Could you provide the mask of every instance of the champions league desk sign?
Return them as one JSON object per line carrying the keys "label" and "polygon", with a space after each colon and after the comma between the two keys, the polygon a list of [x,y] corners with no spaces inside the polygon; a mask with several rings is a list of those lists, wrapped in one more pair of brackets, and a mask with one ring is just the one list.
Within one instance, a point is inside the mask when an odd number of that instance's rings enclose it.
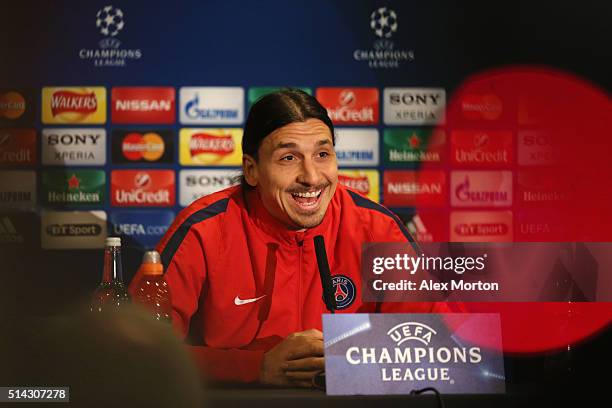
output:
{"label": "champions league desk sign", "polygon": [[[499,315],[482,313],[471,314],[323,314],[326,391],[328,395],[366,395],[409,394],[413,391],[431,387],[442,393],[460,394],[505,393],[505,379]],[[487,336],[486,347],[463,340],[476,331]]]}

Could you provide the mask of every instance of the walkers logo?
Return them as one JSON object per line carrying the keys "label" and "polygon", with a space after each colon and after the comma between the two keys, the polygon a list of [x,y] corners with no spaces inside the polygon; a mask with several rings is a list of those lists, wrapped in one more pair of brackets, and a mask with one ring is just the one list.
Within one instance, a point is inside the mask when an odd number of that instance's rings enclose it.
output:
{"label": "walkers logo", "polygon": [[362,194],[375,202],[380,202],[379,172],[376,170],[338,170],[338,182]]}
{"label": "walkers logo", "polygon": [[395,69],[399,68],[406,62],[415,61],[414,50],[400,49],[396,48],[395,43],[390,39],[398,32],[399,26],[399,18],[397,12],[386,7],[381,7],[372,11],[369,17],[369,27],[375,40],[370,49],[357,49],[353,51],[353,61],[367,62],[370,69]]}
{"label": "walkers logo", "polygon": [[106,89],[102,87],[44,87],[42,91],[42,122],[45,124],[104,124],[106,121]]}
{"label": "walkers logo", "polygon": [[418,163],[440,163],[444,161],[445,151],[446,135],[444,131],[440,130],[406,129],[386,129],[384,132],[384,161],[385,165]]}
{"label": "walkers logo", "polygon": [[454,171],[451,174],[451,205],[455,207],[461,206],[470,207],[487,207],[512,206],[512,173],[508,171]]}
{"label": "walkers logo", "polygon": [[102,165],[106,163],[106,132],[104,128],[48,128],[42,130],[42,163],[45,165]]}
{"label": "walkers logo", "polygon": [[445,120],[446,94],[444,88],[384,88],[383,94],[384,102],[384,123],[388,125],[432,125],[443,124]]}
{"label": "walkers logo", "polygon": [[391,170],[384,172],[383,179],[384,188],[383,199],[383,203],[388,206],[405,207],[411,207],[416,206],[420,208],[435,207],[445,206],[448,198],[447,194],[446,177],[443,171],[430,170],[414,171],[407,171]]}
{"label": "walkers logo", "polygon": [[175,121],[175,91],[173,87],[114,87],[111,92],[111,115],[113,123],[122,124],[173,124]]}
{"label": "walkers logo", "polygon": [[109,229],[113,236],[128,237],[121,242],[126,242],[128,246],[141,248],[150,250],[154,249],[157,244],[166,232],[172,223],[175,217],[173,212],[168,210],[130,211],[116,211],[110,214]]}
{"label": "walkers logo", "polygon": [[456,211],[451,213],[450,220],[451,227],[450,234],[450,242],[509,242],[513,241],[513,219],[511,211]]}
{"label": "walkers logo", "polygon": [[34,93],[31,89],[4,89],[0,88],[0,125],[11,126],[14,124],[28,124],[33,125],[34,123],[35,106],[33,105],[35,100]]}
{"label": "walkers logo", "polygon": [[[281,87],[252,87],[248,89],[248,100],[249,108],[258,100],[264,96],[270,93],[284,89]],[[305,87],[292,87],[292,88],[301,90],[309,95],[312,95],[312,89]]]}
{"label": "walkers logo", "polygon": [[0,208],[9,208],[22,210],[33,209],[36,205],[36,173],[33,171],[0,171]]}
{"label": "walkers logo", "polygon": [[95,16],[95,26],[97,30],[104,38],[98,44],[98,48],[89,49],[85,48],[80,49],[78,53],[79,58],[84,61],[91,61],[95,67],[121,67],[126,66],[128,61],[141,59],[143,55],[142,49],[133,49],[121,48],[121,42],[117,37],[126,27],[126,19],[123,10],[112,5],[108,5],[98,10]]}
{"label": "walkers logo", "polygon": [[552,165],[558,163],[559,152],[555,150],[552,137],[550,134],[544,132],[532,131],[522,131],[518,133],[518,159],[519,165],[526,166],[533,165],[537,166],[548,165]]}
{"label": "walkers logo", "polygon": [[141,207],[160,206],[171,206],[175,205],[175,178],[174,171],[170,170],[114,170],[111,174],[111,204],[118,207],[133,206]]}
{"label": "walkers logo", "polygon": [[102,170],[80,170],[76,171],[56,170],[49,170],[42,173],[42,187],[43,203],[47,205],[100,205],[104,204],[105,178],[105,172]]}
{"label": "walkers logo", "polygon": [[472,120],[486,120],[491,121],[500,118],[503,112],[503,104],[501,99],[495,94],[475,94],[470,94],[462,95],[460,102],[461,111],[464,118]]}
{"label": "walkers logo", "polygon": [[482,167],[491,167],[508,166],[512,164],[513,160],[513,146],[512,133],[509,131],[469,131],[453,131],[451,134],[451,151],[452,163],[458,165],[470,165]]}
{"label": "walkers logo", "polygon": [[562,202],[566,202],[573,199],[570,186],[579,182],[576,178],[569,174],[562,178],[559,175],[558,171],[552,170],[539,169],[537,170],[522,170],[518,172],[517,183],[518,188],[517,197],[518,203],[527,206],[552,206],[556,207]]}
{"label": "walkers logo", "polygon": [[112,157],[113,163],[125,164],[128,163],[172,163],[174,155],[174,136],[172,130],[158,130],[142,132],[123,130],[113,130],[112,135]]}
{"label": "walkers logo", "polygon": [[343,125],[376,125],[379,121],[379,96],[377,88],[324,88],[317,88],[316,94],[316,98],[323,106],[327,108],[328,114],[334,124]]}
{"label": "walkers logo", "polygon": [[180,164],[185,165],[235,166],[241,165],[242,161],[242,152],[241,148],[242,134],[242,129],[236,128],[222,128],[218,129],[204,128],[200,129],[196,128],[185,128],[180,130],[179,136],[180,140]]}
{"label": "walkers logo", "polygon": [[449,218],[448,213],[434,212],[427,212],[419,211],[418,213],[414,212],[410,213],[399,213],[397,214],[416,241],[421,243],[440,242],[447,242],[449,234]]}
{"label": "walkers logo", "polygon": [[0,166],[7,166],[34,165],[36,162],[36,131],[33,129],[0,129]]}
{"label": "walkers logo", "polygon": [[377,166],[379,163],[379,143],[378,130],[374,129],[355,129],[341,128],[336,130],[335,149],[338,165],[343,166]]}
{"label": "walkers logo", "polygon": [[180,122],[184,124],[241,124],[244,120],[244,89],[241,87],[182,87],[179,92],[180,96]]}
{"label": "walkers logo", "polygon": [[107,237],[106,212],[102,211],[69,211],[65,212],[51,211],[43,211],[41,218],[41,245],[43,249],[96,249],[103,248]]}
{"label": "walkers logo", "polygon": [[180,205],[184,207],[188,206],[194,201],[202,197],[235,185],[239,184],[241,172],[237,170],[182,170],[179,175],[180,181]]}

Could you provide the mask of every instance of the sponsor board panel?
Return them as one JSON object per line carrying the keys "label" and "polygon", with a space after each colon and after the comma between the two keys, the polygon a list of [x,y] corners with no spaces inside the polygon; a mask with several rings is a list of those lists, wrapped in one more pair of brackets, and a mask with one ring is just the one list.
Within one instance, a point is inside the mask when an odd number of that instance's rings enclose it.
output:
{"label": "sponsor board panel", "polygon": [[24,245],[30,247],[34,245],[38,246],[40,241],[40,221],[38,215],[33,212],[14,212],[0,211],[0,246],[4,247],[14,245],[19,246]]}
{"label": "sponsor board panel", "polygon": [[442,207],[447,205],[448,197],[446,175],[445,171],[437,170],[407,171],[401,170],[385,170],[383,176],[383,202],[386,206],[393,207],[417,207],[421,208],[436,207]]}
{"label": "sponsor board panel", "polygon": [[448,242],[449,238],[449,213],[442,211],[419,211],[405,212],[398,212],[396,213],[402,221],[410,233],[418,243],[444,242]]}
{"label": "sponsor board panel", "polygon": [[377,170],[368,169],[352,170],[343,169],[338,171],[338,182],[360,193],[375,202],[380,202],[379,171]]}
{"label": "sponsor board panel", "polygon": [[379,138],[377,129],[339,128],[335,130],[335,148],[337,160],[339,166],[377,166],[379,163]]}
{"label": "sponsor board panel", "polygon": [[0,166],[4,167],[23,166],[30,166],[36,164],[37,160],[37,156],[36,129],[0,129]]}
{"label": "sponsor board panel", "polygon": [[106,236],[107,238],[107,217],[105,211],[43,211],[41,215],[41,245],[43,249],[99,249],[104,247]]}
{"label": "sponsor board panel", "polygon": [[141,169],[137,170],[113,170],[111,174],[111,205],[117,207],[167,207],[175,205],[175,174],[173,170],[150,170]]}
{"label": "sponsor board panel", "polygon": [[[264,96],[270,93],[284,89],[283,87],[250,87],[248,90],[248,100],[249,108],[257,101]],[[294,89],[298,89],[312,96],[312,89],[307,87],[291,87]]]}
{"label": "sponsor board panel", "polygon": [[23,210],[31,209],[35,208],[37,203],[36,174],[34,171],[0,171],[0,209],[4,209],[9,208]]}
{"label": "sponsor board panel", "polygon": [[103,87],[44,87],[42,90],[42,122],[45,124],[102,124],[106,123],[106,89]]}
{"label": "sponsor board panel", "polygon": [[480,167],[485,168],[508,167],[513,164],[513,140],[511,131],[477,130],[455,130],[451,132],[451,163],[458,166]]}
{"label": "sponsor board panel", "polygon": [[109,233],[113,236],[123,237],[122,241],[123,245],[148,249],[154,249],[159,241],[164,235],[175,218],[174,212],[170,210],[115,210],[109,216]]}
{"label": "sponsor board panel", "polygon": [[184,128],[180,130],[179,137],[180,142],[179,158],[180,164],[187,165],[232,166],[240,166],[242,163],[242,152],[241,148],[242,136],[243,131],[239,128]]}
{"label": "sponsor board panel", "polygon": [[522,166],[544,166],[557,164],[559,161],[559,151],[554,147],[552,135],[548,132],[527,130],[518,131],[518,163]]}
{"label": "sponsor board panel", "polygon": [[41,181],[42,185],[42,193],[41,202],[46,205],[55,206],[82,206],[84,205],[97,206],[103,205],[105,201],[106,177],[104,170],[47,170],[42,173]]}
{"label": "sponsor board panel", "polygon": [[384,150],[384,165],[414,165],[422,163],[433,164],[441,163],[446,161],[446,133],[442,130],[436,129],[407,128],[403,129],[385,129],[383,138]]}
{"label": "sponsor board panel", "polygon": [[326,371],[326,392],[330,395],[376,395],[409,394],[416,389],[433,387],[441,393],[464,394],[496,393],[501,394],[505,393],[504,359],[501,351],[502,343],[500,318],[498,314],[476,313],[422,314],[418,313],[404,314],[345,314],[323,314],[324,347]]}
{"label": "sponsor board panel", "polygon": [[344,88],[322,87],[316,89],[316,99],[328,110],[328,114],[333,123],[339,125],[377,125],[379,122],[379,92],[377,88]]}
{"label": "sponsor board panel", "polygon": [[102,165],[106,163],[106,130],[103,128],[45,128],[42,132],[42,165],[48,165],[71,166],[84,165]]}
{"label": "sponsor board panel", "polygon": [[173,124],[175,121],[176,110],[175,101],[175,89],[172,87],[113,87],[111,91],[111,115],[112,123],[121,124]]}
{"label": "sponsor board panel", "polygon": [[179,175],[180,183],[180,205],[184,207],[189,205],[197,199],[240,183],[238,178],[242,172],[238,170],[182,170]]}
{"label": "sponsor board panel", "polygon": [[112,130],[112,159],[113,163],[121,164],[142,163],[173,163],[174,159],[175,143],[174,133],[172,130],[154,129],[149,130]]}
{"label": "sponsor board panel", "polygon": [[508,171],[451,171],[451,205],[454,207],[504,207],[511,206],[513,202],[512,172]]}
{"label": "sponsor board panel", "polygon": [[221,124],[238,125],[243,123],[245,114],[244,109],[244,98],[245,100],[244,88],[240,87],[181,87],[179,91],[180,109],[179,119],[182,124],[199,124],[212,125]]}
{"label": "sponsor board panel", "polygon": [[450,217],[450,242],[513,242],[513,215],[511,211],[452,211]]}
{"label": "sponsor board panel", "polygon": [[33,89],[13,88],[0,88],[0,126],[29,125],[33,125],[35,121],[36,103],[36,97]]}
{"label": "sponsor board panel", "polygon": [[446,92],[444,88],[384,88],[383,92],[384,110],[384,125],[435,125],[444,124],[445,120],[446,98]]}

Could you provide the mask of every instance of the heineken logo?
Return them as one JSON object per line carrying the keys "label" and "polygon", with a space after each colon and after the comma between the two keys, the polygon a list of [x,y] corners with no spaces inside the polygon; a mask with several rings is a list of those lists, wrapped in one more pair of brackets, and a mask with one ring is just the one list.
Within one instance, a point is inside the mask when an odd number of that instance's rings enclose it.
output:
{"label": "heineken logo", "polygon": [[43,173],[42,177],[43,193],[43,197],[45,204],[52,205],[100,205],[104,203],[105,178],[105,171],[97,170],[77,170],[73,171],[59,170],[50,170]]}

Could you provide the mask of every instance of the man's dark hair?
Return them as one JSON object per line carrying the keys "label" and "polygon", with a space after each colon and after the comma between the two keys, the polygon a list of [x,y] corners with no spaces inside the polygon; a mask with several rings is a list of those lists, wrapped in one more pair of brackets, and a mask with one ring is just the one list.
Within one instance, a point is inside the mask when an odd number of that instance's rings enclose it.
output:
{"label": "man's dark hair", "polygon": [[333,143],[335,144],[334,128],[325,108],[312,96],[301,90],[292,88],[285,88],[263,96],[251,108],[245,125],[242,143],[242,151],[258,161],[258,150],[264,138],[275,130],[292,123],[305,121],[309,119],[319,119],[328,127],[331,133]]}

